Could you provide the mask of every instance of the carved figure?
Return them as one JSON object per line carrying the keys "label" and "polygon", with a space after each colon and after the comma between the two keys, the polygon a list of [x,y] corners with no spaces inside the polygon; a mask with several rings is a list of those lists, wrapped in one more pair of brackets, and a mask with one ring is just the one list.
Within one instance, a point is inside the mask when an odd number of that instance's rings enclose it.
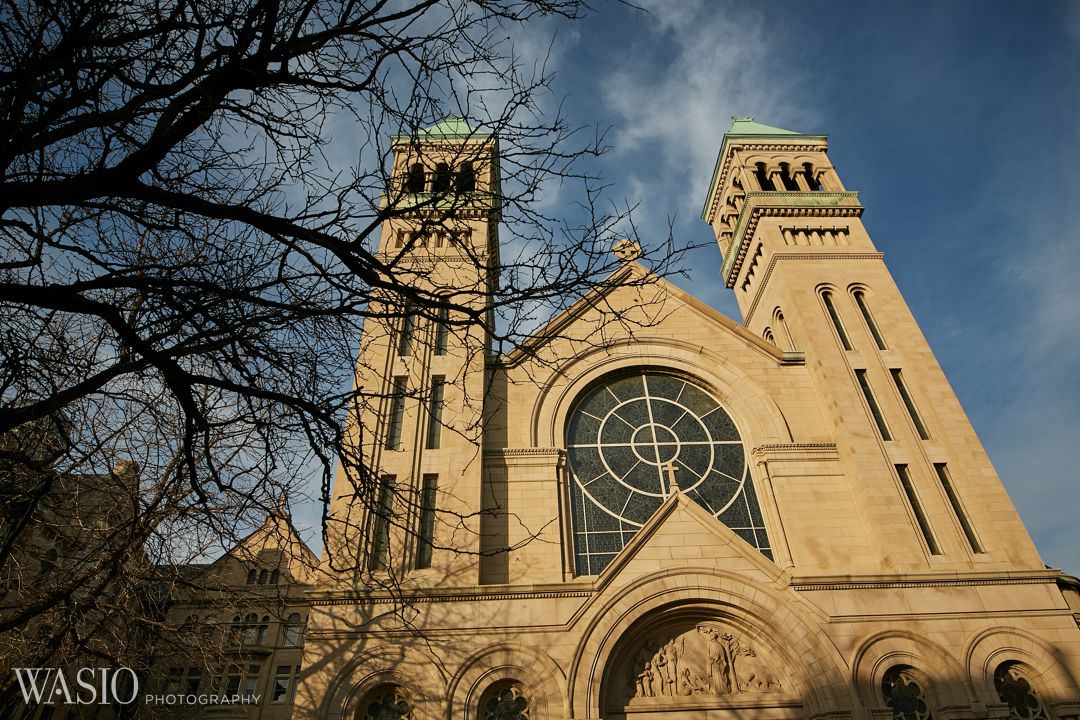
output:
{"label": "carved figure", "polygon": [[683,686],[686,690],[686,694],[695,695],[710,694],[710,689],[708,684],[704,682],[702,678],[695,673],[689,668],[683,668],[682,674]]}
{"label": "carved figure", "polygon": [[660,673],[663,684],[661,694],[673,696],[677,696],[678,672],[678,652],[675,646],[674,640],[671,640],[660,649],[655,662],[659,664]]}

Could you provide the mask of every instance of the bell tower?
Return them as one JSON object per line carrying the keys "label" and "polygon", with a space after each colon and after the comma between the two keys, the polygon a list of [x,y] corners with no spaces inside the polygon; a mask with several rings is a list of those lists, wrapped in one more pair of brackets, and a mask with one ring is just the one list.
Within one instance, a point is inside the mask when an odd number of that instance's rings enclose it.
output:
{"label": "bell tower", "polygon": [[875,539],[864,552],[866,563],[903,571],[1042,568],[1039,557],[973,429],[861,219],[863,211],[856,192],[847,189],[827,157],[828,139],[763,125],[748,118],[733,118],[720,150],[702,216],[712,226],[724,259],[721,276],[735,294],[747,329],[784,350],[802,354],[828,424],[821,434],[834,440],[852,492]]}
{"label": "bell tower", "polygon": [[375,289],[361,340],[356,372],[358,402],[347,420],[346,449],[333,486],[327,543],[332,574],[346,584],[373,586],[409,582],[420,585],[476,583],[478,578],[479,522],[477,515],[481,491],[480,442],[486,358],[490,347],[491,291],[497,270],[499,186],[497,137],[476,131],[460,118],[448,118],[416,134],[393,137],[393,162],[382,204],[383,218],[377,259],[401,292]]}

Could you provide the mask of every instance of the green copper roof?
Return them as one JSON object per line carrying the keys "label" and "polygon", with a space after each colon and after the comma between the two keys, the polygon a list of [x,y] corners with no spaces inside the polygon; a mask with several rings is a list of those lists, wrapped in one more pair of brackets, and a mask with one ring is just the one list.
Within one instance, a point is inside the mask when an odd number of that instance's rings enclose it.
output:
{"label": "green copper roof", "polygon": [[469,125],[464,118],[449,116],[432,126],[420,131],[419,136],[427,138],[465,139],[470,138],[482,139],[490,136],[489,133],[478,132]]}
{"label": "green copper roof", "polygon": [[798,135],[803,134],[797,132],[765,125],[754,121],[752,117],[740,117],[732,116],[730,128],[726,134],[731,135]]}
{"label": "green copper roof", "polygon": [[715,186],[722,162],[726,154],[729,141],[734,138],[739,139],[758,137],[765,138],[783,138],[787,139],[802,138],[809,140],[826,140],[826,135],[811,135],[766,125],[757,122],[751,117],[742,117],[732,116],[729,129],[725,134],[718,154],[705,203],[701,215],[702,219],[708,220],[706,215],[715,190]]}

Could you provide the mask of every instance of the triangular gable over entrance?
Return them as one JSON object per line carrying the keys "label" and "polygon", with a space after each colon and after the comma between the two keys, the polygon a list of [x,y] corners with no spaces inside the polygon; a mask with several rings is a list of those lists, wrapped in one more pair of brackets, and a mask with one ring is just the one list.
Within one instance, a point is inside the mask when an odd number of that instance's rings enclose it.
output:
{"label": "triangular gable over entrance", "polygon": [[630,578],[680,566],[726,571],[762,583],[784,582],[786,572],[704,510],[683,492],[676,489],[596,579],[596,588],[599,592],[623,577]]}

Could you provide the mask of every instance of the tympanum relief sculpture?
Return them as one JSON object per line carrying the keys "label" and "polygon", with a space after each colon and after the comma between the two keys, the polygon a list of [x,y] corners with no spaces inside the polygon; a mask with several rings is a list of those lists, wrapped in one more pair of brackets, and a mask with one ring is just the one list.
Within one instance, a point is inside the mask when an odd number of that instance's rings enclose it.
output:
{"label": "tympanum relief sculpture", "polygon": [[778,691],[782,689],[780,681],[768,668],[768,663],[758,656],[754,649],[724,626],[701,622],[689,630],[676,634],[665,642],[647,641],[641,646],[631,666],[631,675],[628,681],[629,699],[646,698],[704,696],[719,696],[743,693]]}

